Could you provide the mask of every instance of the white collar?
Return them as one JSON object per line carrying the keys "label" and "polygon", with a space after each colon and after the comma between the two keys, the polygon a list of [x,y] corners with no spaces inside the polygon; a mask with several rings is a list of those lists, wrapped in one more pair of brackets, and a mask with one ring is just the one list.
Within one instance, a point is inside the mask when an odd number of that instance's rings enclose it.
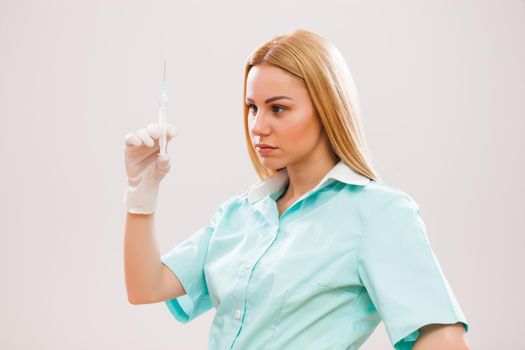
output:
{"label": "white collar", "polygon": [[[251,204],[283,188],[287,183],[289,179],[287,169],[283,168],[272,176],[255,184],[248,189],[247,197],[250,203]],[[349,184],[359,185],[363,186],[370,182],[369,178],[358,173],[348,166],[341,160],[324,176],[324,177],[310,192],[315,190],[330,179],[337,180]]]}

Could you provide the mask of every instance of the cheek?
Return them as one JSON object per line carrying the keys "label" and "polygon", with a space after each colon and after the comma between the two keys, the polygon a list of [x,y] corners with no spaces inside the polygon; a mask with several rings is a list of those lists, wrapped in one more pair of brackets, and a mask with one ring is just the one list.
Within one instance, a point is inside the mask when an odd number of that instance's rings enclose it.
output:
{"label": "cheek", "polygon": [[287,149],[308,149],[312,147],[316,143],[319,132],[319,127],[317,123],[313,120],[300,120],[288,124],[283,130],[283,137],[285,137]]}

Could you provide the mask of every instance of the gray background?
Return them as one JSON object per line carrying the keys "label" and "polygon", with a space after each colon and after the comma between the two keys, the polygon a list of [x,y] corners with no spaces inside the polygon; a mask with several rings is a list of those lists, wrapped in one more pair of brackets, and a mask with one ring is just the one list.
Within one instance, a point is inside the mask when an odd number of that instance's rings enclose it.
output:
{"label": "gray background", "polygon": [[[246,152],[242,127],[242,84],[244,63],[250,52],[272,36],[298,28],[313,30],[334,43],[343,54],[356,81],[362,104],[365,132],[380,176],[386,183],[406,191],[418,202],[434,251],[470,323],[469,339],[474,349],[523,349],[524,310],[525,188],[524,164],[525,14],[525,1],[274,1],[4,1],[0,1],[0,115],[1,119],[0,274],[0,345],[1,349],[206,349],[214,309],[185,325],[177,323],[163,303],[136,306],[128,303],[125,288],[123,258],[124,208],[122,202],[125,177],[122,146],[124,135],[156,121],[162,62],[166,57],[170,105],[169,120],[180,132],[169,146],[173,169],[162,183],[156,218],[157,240],[162,254],[206,224],[221,201],[243,192],[257,180]],[[391,348],[382,323],[363,348],[368,350]]]}

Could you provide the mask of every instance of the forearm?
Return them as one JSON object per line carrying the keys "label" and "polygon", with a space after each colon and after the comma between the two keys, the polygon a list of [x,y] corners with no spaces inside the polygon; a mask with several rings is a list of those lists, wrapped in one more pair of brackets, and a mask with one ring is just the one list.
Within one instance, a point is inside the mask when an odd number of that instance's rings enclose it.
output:
{"label": "forearm", "polygon": [[126,213],[124,248],[125,276],[128,299],[131,303],[136,304],[147,303],[155,287],[159,285],[161,276],[161,269],[160,252],[155,238],[154,219],[154,214],[147,215]]}

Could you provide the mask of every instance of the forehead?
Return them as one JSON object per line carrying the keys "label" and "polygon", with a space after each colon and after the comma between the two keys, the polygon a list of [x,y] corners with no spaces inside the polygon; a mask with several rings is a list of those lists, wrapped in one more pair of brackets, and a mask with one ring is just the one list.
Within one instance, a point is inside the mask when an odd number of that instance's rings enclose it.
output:
{"label": "forehead", "polygon": [[262,64],[254,66],[250,70],[247,79],[246,87],[248,97],[258,93],[270,93],[274,94],[295,92],[299,93],[307,90],[302,80],[280,68],[266,64]]}

